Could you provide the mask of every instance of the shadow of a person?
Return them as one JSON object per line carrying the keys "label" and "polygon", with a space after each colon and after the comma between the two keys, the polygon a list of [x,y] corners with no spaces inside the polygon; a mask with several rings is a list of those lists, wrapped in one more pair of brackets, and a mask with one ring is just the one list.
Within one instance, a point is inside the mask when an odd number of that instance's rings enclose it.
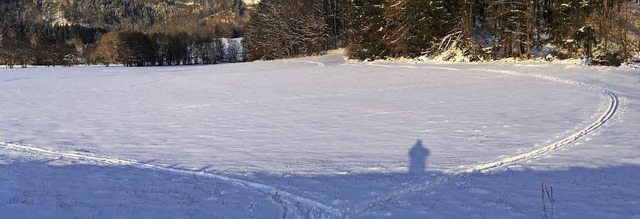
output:
{"label": "shadow of a person", "polygon": [[423,146],[422,141],[418,139],[414,146],[410,149],[409,154],[410,161],[409,170],[409,174],[415,174],[413,175],[424,174],[426,171],[426,159],[429,154],[429,150]]}

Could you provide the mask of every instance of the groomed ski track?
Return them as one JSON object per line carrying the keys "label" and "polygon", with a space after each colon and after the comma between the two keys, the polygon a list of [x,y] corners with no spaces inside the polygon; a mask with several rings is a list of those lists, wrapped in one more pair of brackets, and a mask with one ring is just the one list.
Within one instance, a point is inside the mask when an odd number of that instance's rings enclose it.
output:
{"label": "groomed ski track", "polygon": [[[532,74],[526,74],[510,71],[503,71],[483,69],[469,69],[472,70],[482,71],[519,76],[524,76],[551,81],[564,84],[576,86],[591,91],[601,92],[608,100],[608,107],[603,114],[599,116],[597,120],[576,132],[543,147],[526,152],[509,156],[493,161],[478,164],[470,167],[448,172],[445,177],[441,177],[421,184],[415,184],[405,189],[390,192],[375,199],[363,202],[343,212],[342,218],[355,218],[373,208],[382,204],[387,203],[412,192],[427,191],[432,189],[447,182],[453,181],[476,172],[482,172],[537,158],[541,156],[552,152],[577,141],[589,134],[597,130],[614,117],[620,106],[620,96],[614,91],[584,83],[548,76]],[[376,66],[387,67],[402,67],[417,68],[414,66],[392,66],[375,64]],[[453,70],[449,68],[442,70]]]}
{"label": "groomed ski track", "polygon": [[[422,183],[412,185],[404,189],[389,192],[377,198],[362,202],[351,207],[342,209],[334,207],[284,191],[273,186],[230,177],[225,175],[216,173],[181,169],[161,166],[139,162],[139,161],[105,157],[94,154],[76,152],[58,151],[37,146],[15,144],[0,140],[0,148],[21,153],[31,154],[37,156],[45,156],[68,160],[75,160],[110,165],[125,165],[139,168],[212,178],[240,187],[268,194],[272,202],[280,206],[284,218],[355,218],[373,208],[382,204],[387,203],[412,192],[425,191],[431,190],[440,185],[466,176],[476,172],[482,172],[526,161],[537,158],[571,144],[579,140],[602,127],[616,115],[620,105],[620,97],[615,91],[580,82],[543,75],[518,73],[519,72],[482,69],[468,69],[470,70],[481,71],[518,76],[530,77],[578,87],[589,91],[601,93],[607,100],[607,109],[593,121],[584,121],[585,127],[561,139],[542,147],[536,148],[526,152],[507,156],[503,158],[448,172],[445,177],[441,177]],[[416,68],[450,70],[460,70],[453,68],[445,68],[425,66],[404,65],[390,65],[375,63],[366,64],[379,67],[400,68]]]}

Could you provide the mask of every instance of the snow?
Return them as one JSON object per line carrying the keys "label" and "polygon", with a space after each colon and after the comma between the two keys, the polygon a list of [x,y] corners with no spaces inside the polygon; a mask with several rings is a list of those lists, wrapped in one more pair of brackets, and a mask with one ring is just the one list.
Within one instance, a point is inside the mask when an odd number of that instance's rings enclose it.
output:
{"label": "snow", "polygon": [[[277,61],[197,66],[134,68],[104,67],[0,69],[0,182],[0,217],[7,218],[75,217],[86,218],[170,218],[174,217],[261,218],[426,218],[480,217],[509,218],[571,217],[640,218],[640,194],[636,185],[640,175],[640,156],[639,71],[629,68],[593,67],[552,63],[455,63],[347,62],[339,52],[324,56]],[[547,198],[542,206],[541,189],[553,187],[554,202]]]}
{"label": "snow", "polygon": [[248,5],[249,6],[255,5],[259,3],[261,1],[259,0],[242,0],[244,4]]}

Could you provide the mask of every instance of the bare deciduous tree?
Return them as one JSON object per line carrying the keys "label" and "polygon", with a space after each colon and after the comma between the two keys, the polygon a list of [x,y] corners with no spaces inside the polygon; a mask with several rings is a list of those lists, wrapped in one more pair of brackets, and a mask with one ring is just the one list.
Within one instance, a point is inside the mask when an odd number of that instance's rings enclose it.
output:
{"label": "bare deciduous tree", "polygon": [[257,6],[247,27],[245,38],[249,59],[259,60],[260,59],[273,59],[317,54],[323,52],[328,39],[327,26],[325,18],[325,8],[322,1],[312,0],[263,0]]}

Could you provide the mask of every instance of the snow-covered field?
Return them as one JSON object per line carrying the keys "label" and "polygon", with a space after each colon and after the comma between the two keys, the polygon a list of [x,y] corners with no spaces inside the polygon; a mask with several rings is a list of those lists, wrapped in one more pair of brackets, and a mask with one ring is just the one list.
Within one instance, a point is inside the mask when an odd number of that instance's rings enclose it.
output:
{"label": "snow-covered field", "polygon": [[385,62],[359,63],[345,62],[340,53],[326,56],[280,61],[204,66],[131,68],[101,67],[0,69],[0,218],[406,218],[640,218],[640,87],[640,73],[637,69],[592,67],[543,63],[499,64],[456,64]]}

